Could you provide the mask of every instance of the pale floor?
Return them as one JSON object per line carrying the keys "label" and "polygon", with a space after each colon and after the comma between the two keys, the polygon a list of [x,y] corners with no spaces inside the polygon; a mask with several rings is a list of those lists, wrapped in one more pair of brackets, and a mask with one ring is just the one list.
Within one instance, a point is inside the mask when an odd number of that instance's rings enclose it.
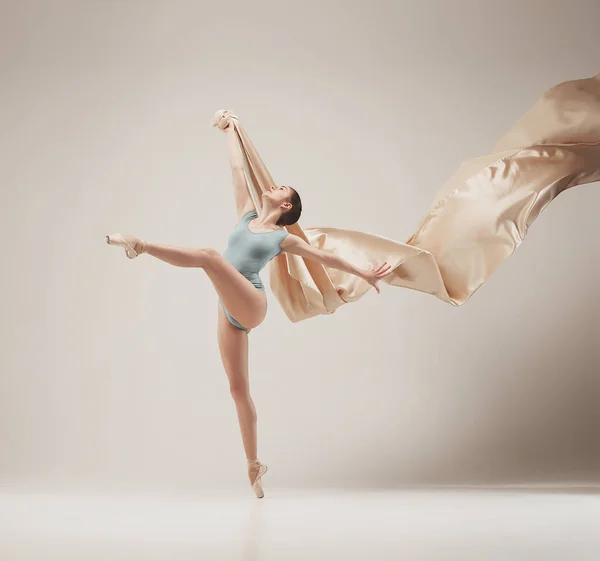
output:
{"label": "pale floor", "polygon": [[169,561],[316,561],[395,560],[418,561],[600,561],[600,489],[421,489],[371,491],[269,491],[265,499],[259,500],[248,494],[198,495],[185,497],[170,495],[84,495],[29,494],[12,491],[0,492],[0,560],[5,561],[98,561],[164,560]]}

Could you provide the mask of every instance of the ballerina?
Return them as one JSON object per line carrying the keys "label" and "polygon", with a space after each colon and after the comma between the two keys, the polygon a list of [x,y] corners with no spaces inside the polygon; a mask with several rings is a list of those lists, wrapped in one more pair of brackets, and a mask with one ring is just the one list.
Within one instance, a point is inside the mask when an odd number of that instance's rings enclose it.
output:
{"label": "ballerina", "polygon": [[378,282],[391,272],[387,261],[369,270],[357,267],[339,256],[314,247],[298,236],[289,233],[284,227],[297,223],[302,211],[301,197],[294,188],[284,185],[273,185],[261,194],[262,207],[258,213],[251,198],[245,174],[243,154],[235,136],[233,121],[234,116],[230,115],[229,125],[223,129],[226,134],[231,167],[235,199],[239,220],[229,238],[227,248],[223,254],[212,248],[185,248],[152,243],[132,235],[116,233],[105,237],[108,244],[123,247],[128,258],[133,259],[142,254],[148,254],[174,266],[200,268],[205,271],[217,292],[219,301],[217,326],[220,355],[229,382],[231,395],[235,403],[252,490],[257,498],[264,498],[261,478],[269,468],[257,458],[257,414],[249,389],[248,364],[248,334],[265,320],[267,308],[266,290],[258,274],[271,260],[282,252],[288,252],[364,279],[380,293]]}

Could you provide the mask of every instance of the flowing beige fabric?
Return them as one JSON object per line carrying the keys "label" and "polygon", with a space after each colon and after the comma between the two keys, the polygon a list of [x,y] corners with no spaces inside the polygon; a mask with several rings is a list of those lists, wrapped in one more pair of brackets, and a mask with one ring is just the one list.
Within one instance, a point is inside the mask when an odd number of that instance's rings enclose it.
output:
{"label": "flowing beige fabric", "polygon": [[[562,192],[571,187],[600,180],[600,74],[590,78],[564,82],[548,90],[495,146],[490,155],[467,160],[438,192],[429,210],[412,236],[404,243],[370,233],[334,228],[301,228],[298,223],[287,228],[290,233],[299,236],[312,245],[340,256],[360,268],[373,268],[387,260],[394,271],[380,282],[430,293],[453,305],[462,305],[504,260],[521,244],[529,227],[546,205]],[[298,256],[283,252],[269,263],[270,287],[289,319],[296,322],[321,314],[333,313],[340,305],[358,300],[372,287],[363,279]],[[262,192],[275,183],[240,122],[231,112],[220,110],[213,116],[213,125],[223,129],[232,121],[242,150],[251,196],[259,210]]]}

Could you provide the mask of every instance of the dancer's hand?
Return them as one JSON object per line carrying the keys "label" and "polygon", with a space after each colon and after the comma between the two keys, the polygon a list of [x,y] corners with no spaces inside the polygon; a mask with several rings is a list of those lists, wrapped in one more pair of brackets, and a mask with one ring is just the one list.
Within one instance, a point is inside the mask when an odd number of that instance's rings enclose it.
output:
{"label": "dancer's hand", "polygon": [[377,283],[383,278],[389,274],[390,274],[391,265],[387,265],[387,261],[377,268],[373,270],[366,270],[362,276],[363,280],[364,279],[375,288],[378,294],[381,293]]}
{"label": "dancer's hand", "polygon": [[213,115],[212,124],[213,126],[218,128],[224,132],[231,130],[233,130],[232,123],[233,119],[237,119],[237,116],[228,110],[219,110]]}

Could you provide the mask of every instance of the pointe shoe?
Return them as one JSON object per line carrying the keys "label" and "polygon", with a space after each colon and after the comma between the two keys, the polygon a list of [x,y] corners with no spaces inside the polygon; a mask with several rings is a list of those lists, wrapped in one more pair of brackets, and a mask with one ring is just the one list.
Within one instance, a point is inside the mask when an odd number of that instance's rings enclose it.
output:
{"label": "pointe shoe", "polygon": [[[131,235],[123,235],[119,233],[105,236],[106,244],[119,246],[124,248],[128,258],[133,259],[144,252],[145,242]],[[140,251],[136,251],[135,247],[139,241],[141,247]]]}
{"label": "pointe shoe", "polygon": [[266,464],[264,464],[257,460],[248,461],[248,467],[252,468],[258,466],[258,471],[254,480],[251,484],[252,489],[254,493],[257,498],[264,498],[264,493],[261,481],[262,476],[269,470]]}

